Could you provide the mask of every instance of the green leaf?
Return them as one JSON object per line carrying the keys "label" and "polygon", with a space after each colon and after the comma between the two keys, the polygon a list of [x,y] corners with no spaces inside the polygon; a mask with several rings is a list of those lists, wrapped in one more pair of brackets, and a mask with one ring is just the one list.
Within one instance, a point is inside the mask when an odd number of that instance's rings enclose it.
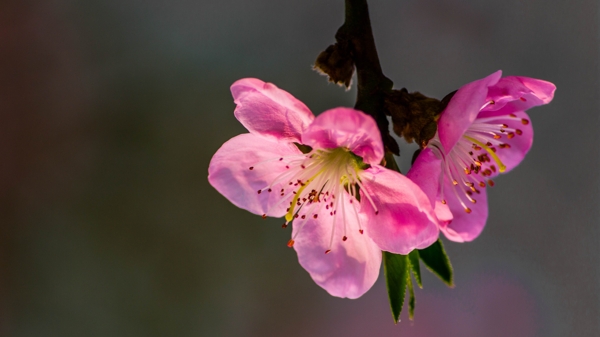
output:
{"label": "green leaf", "polygon": [[453,278],[453,270],[449,259],[443,247],[442,243],[439,238],[435,243],[428,247],[419,251],[419,256],[429,270],[439,277],[446,284],[451,287],[454,287]]}
{"label": "green leaf", "polygon": [[384,251],[383,254],[383,262],[389,301],[393,317],[395,323],[399,322],[399,317],[403,306],[407,284],[407,280],[410,275],[408,270],[409,268],[408,256],[404,255],[395,254]]}
{"label": "green leaf", "polygon": [[385,158],[386,163],[385,167],[394,171],[401,173],[400,170],[399,166],[398,166],[394,156],[392,152],[386,151],[384,158]]}
{"label": "green leaf", "polygon": [[407,285],[408,285],[409,295],[409,301],[408,306],[409,304],[409,319],[411,320],[415,319],[414,318],[415,300],[414,291],[410,274],[408,274]]}
{"label": "green leaf", "polygon": [[421,288],[422,290],[422,282],[420,269],[419,256],[419,251],[415,249],[415,250],[411,251],[408,256],[409,257],[409,261],[411,265],[411,269],[415,278],[416,281],[420,289]]}

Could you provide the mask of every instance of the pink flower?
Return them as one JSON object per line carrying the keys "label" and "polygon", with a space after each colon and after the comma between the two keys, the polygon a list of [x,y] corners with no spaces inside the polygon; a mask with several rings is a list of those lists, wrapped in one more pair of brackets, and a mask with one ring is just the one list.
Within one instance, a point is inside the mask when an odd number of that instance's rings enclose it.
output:
{"label": "pink flower", "polygon": [[548,103],[552,100],[556,87],[552,83],[532,78],[512,76],[501,78],[501,70],[486,77],[463,86],[454,95],[438,121],[438,131],[418,157],[408,174],[429,196],[440,221],[440,229],[448,239],[459,242],[472,241],[481,233],[487,219],[488,213],[486,186],[494,186],[493,177],[511,170],[521,162],[532,145],[533,131],[529,116],[524,112],[529,108]]}
{"label": "pink flower", "polygon": [[[231,90],[236,103],[235,116],[251,132],[234,137],[225,143],[212,158],[209,168],[209,183],[236,206],[262,216],[285,217],[284,229],[293,220],[292,237],[287,245],[296,250],[300,264],[308,271],[315,282],[334,296],[356,298],[365,293],[374,283],[378,276],[382,257],[381,249],[406,254],[416,248],[426,248],[438,238],[437,221],[428,198],[417,185],[403,175],[380,166],[384,153],[381,137],[375,122],[370,116],[351,108],[336,108],[324,112],[316,118],[304,104],[288,93],[271,84],[255,79],[242,79],[232,85]],[[304,154],[299,148],[309,148]]]}

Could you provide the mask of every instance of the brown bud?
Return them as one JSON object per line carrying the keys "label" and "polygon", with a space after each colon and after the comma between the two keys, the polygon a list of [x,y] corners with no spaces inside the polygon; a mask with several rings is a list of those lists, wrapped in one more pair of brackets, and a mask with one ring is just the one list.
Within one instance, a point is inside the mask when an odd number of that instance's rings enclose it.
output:
{"label": "brown bud", "polygon": [[313,69],[324,75],[328,76],[330,82],[333,82],[341,86],[345,86],[347,90],[351,87],[351,82],[355,67],[349,52],[347,49],[337,43],[329,46],[325,51],[320,53],[315,62]]}
{"label": "brown bud", "polygon": [[425,96],[418,92],[409,93],[404,88],[400,90],[394,90],[386,95],[385,100],[385,104],[386,114],[391,116],[392,118],[394,132],[398,135],[404,137],[406,141],[410,143],[415,141],[423,148],[435,134],[437,130],[437,121],[443,108],[442,104],[439,100]]}

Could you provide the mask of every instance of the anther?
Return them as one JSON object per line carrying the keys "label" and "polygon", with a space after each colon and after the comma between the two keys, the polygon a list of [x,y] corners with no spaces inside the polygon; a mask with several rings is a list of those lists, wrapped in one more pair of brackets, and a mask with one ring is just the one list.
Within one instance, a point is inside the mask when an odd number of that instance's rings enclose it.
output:
{"label": "anther", "polygon": [[529,124],[529,120],[523,118],[522,120],[521,118],[521,121],[523,125],[527,125]]}
{"label": "anther", "polygon": [[507,136],[510,140],[511,139],[515,136],[515,133],[511,132],[510,133],[509,132]]}
{"label": "anther", "polygon": [[265,215],[264,213],[262,216],[263,219],[266,219],[267,217],[266,213]]}
{"label": "anther", "polygon": [[253,170],[255,168],[252,166],[248,168],[250,169],[248,170]]}
{"label": "anther", "polygon": [[359,233],[362,234],[364,233],[364,230],[363,229],[359,229]]}
{"label": "anther", "polygon": [[494,100],[490,100],[489,104],[491,105],[495,104],[495,101]]}
{"label": "anther", "polygon": [[443,204],[447,204],[446,200],[442,200],[441,203]]}
{"label": "anther", "polygon": [[328,249],[328,250],[325,251],[325,254],[328,254],[332,251]]}
{"label": "anther", "polygon": [[521,97],[520,100],[524,102],[528,101],[523,97]]}
{"label": "anther", "polygon": [[301,219],[305,219],[306,217],[307,216],[303,215],[302,214]]}
{"label": "anther", "polygon": [[513,113],[509,114],[510,117],[514,118],[518,117]]}
{"label": "anther", "polygon": [[282,161],[283,159],[284,158],[280,158],[279,161]]}
{"label": "anther", "polygon": [[288,224],[287,223],[283,223],[281,227],[283,228],[281,229],[283,229],[287,228]]}
{"label": "anther", "polygon": [[502,137],[500,135],[496,134],[494,134],[493,138],[495,139],[499,139]]}
{"label": "anther", "polygon": [[466,213],[471,213],[472,211],[470,208],[466,207],[465,210]]}
{"label": "anther", "polygon": [[523,130],[517,129],[515,131],[517,135],[522,135],[523,132],[521,131]]}
{"label": "anther", "polygon": [[474,199],[470,199],[470,200],[474,205],[476,202],[476,200]]}
{"label": "anther", "polygon": [[483,188],[484,187],[486,186],[485,182],[479,182],[479,186]]}
{"label": "anther", "polygon": [[307,168],[305,166],[305,165],[302,164],[301,167],[303,169]]}
{"label": "anther", "polygon": [[257,193],[260,194],[261,194],[262,190],[258,190]]}
{"label": "anther", "polygon": [[268,192],[272,192],[272,189],[270,188],[269,187]]}
{"label": "anther", "polygon": [[379,212],[377,209],[375,212],[375,215],[378,215],[379,213]]}
{"label": "anther", "polygon": [[492,187],[496,184],[491,180],[489,180],[487,181],[489,186]]}
{"label": "anther", "polygon": [[314,214],[313,217],[315,219],[317,219],[318,215],[319,214]]}
{"label": "anther", "polygon": [[347,237],[345,236],[343,236],[342,240],[345,241],[347,240]]}
{"label": "anther", "polygon": [[293,239],[290,239],[287,244],[287,246],[291,248],[291,246],[292,248],[295,242]]}

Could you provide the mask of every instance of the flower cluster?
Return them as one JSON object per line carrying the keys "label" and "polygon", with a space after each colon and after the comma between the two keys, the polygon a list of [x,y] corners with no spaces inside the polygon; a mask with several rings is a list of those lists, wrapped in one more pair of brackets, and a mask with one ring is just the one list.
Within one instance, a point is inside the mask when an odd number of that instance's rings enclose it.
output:
{"label": "flower cluster", "polygon": [[384,150],[380,133],[372,117],[352,108],[337,108],[326,111],[315,117],[305,105],[287,92],[261,80],[248,78],[236,82],[230,87],[236,104],[235,116],[249,132],[230,139],[214,154],[209,167],[209,183],[235,205],[263,217],[285,217],[284,227],[294,225],[288,245],[296,250],[300,264],[307,270],[315,282],[334,296],[356,298],[369,290],[378,277],[383,250],[398,254],[407,254],[413,250],[426,248],[438,239],[439,230],[453,241],[470,241],[480,233],[487,218],[487,207],[484,187],[493,185],[491,178],[516,166],[531,146],[533,130],[524,109],[551,101],[554,90],[552,83],[521,77],[508,77],[501,79],[498,72],[458,90],[440,117],[437,133],[421,153],[407,176],[383,167]]}

